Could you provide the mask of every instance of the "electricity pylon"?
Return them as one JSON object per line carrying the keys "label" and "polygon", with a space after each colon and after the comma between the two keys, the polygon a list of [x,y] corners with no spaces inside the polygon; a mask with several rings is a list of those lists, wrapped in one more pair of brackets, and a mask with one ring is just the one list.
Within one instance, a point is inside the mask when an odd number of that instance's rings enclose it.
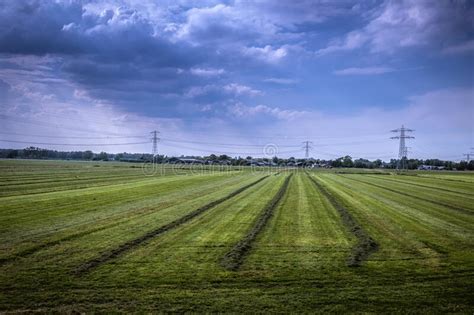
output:
{"label": "electricity pylon", "polygon": [[391,132],[399,133],[399,135],[397,136],[391,137],[391,139],[399,139],[399,158],[397,164],[397,168],[398,170],[406,168],[405,167],[405,161],[407,157],[407,153],[408,151],[405,143],[405,139],[414,139],[414,137],[412,136],[407,135],[406,133],[411,132],[415,131],[414,130],[406,128],[402,125],[402,127],[397,129],[391,130]]}
{"label": "electricity pylon", "polygon": [[157,144],[159,140],[158,136],[157,136],[159,132],[155,130],[151,132],[152,138],[151,137],[152,143],[152,150],[153,158],[157,153]]}
{"label": "electricity pylon", "polygon": [[304,141],[303,144],[304,144],[303,148],[305,151],[305,158],[308,159],[309,157],[309,152],[312,148],[312,142],[310,141]]}

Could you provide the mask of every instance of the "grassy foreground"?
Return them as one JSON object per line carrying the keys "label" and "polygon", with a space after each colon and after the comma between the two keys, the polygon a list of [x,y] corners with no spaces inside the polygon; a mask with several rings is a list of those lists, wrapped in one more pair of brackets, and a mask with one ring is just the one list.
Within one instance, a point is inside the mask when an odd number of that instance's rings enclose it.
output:
{"label": "grassy foreground", "polygon": [[[241,169],[216,170],[211,169],[189,170],[162,166],[154,176],[145,176],[139,164],[42,161],[0,161],[0,312],[109,312],[114,311],[135,312],[186,311],[209,312],[354,312],[474,313],[474,174],[459,172],[412,172],[402,175],[381,171],[370,172],[342,171],[256,171]],[[234,263],[230,269],[224,263],[230,254]],[[356,255],[360,263],[350,264]]]}

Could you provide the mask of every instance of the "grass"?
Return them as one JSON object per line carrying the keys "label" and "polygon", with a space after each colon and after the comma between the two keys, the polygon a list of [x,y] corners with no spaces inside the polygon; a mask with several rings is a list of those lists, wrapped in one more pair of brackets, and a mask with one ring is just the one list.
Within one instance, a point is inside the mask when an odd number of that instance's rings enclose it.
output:
{"label": "grass", "polygon": [[311,180],[330,202],[335,209],[339,212],[342,221],[346,228],[357,238],[357,243],[353,246],[351,255],[349,257],[347,265],[351,267],[358,267],[362,265],[364,261],[374,252],[378,250],[379,245],[365,230],[357,221],[354,217],[342,204],[337,197],[332,194],[320,183],[313,177],[310,177]]}
{"label": "grass", "polygon": [[[353,312],[472,313],[474,309],[474,205],[474,174],[462,172],[409,172],[405,175],[382,171],[364,172],[349,170],[297,172],[276,172],[262,180],[269,173],[240,169],[221,170],[206,168],[198,172],[185,168],[175,169],[162,165],[157,176],[144,176],[140,167],[134,164],[39,161],[0,161],[0,312],[158,312],[162,311],[189,312]],[[341,214],[341,208],[378,246],[378,250],[364,257],[358,267],[347,266],[347,261],[361,240]],[[222,257],[251,234],[251,240],[235,272],[221,266]],[[73,271],[102,255],[140,238],[149,233],[154,235],[79,275]],[[160,231],[164,225],[172,228]]]}
{"label": "grass", "polygon": [[245,258],[250,252],[257,237],[262,231],[272,216],[275,209],[280,201],[284,196],[288,188],[290,180],[293,174],[290,174],[285,180],[283,184],[276,194],[265,207],[253,226],[249,231],[223,258],[221,264],[225,269],[236,271],[240,268]]}

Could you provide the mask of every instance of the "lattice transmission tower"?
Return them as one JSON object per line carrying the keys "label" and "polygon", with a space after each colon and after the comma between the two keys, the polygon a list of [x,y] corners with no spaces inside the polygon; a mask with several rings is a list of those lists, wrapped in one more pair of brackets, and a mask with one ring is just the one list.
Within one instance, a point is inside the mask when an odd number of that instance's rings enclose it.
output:
{"label": "lattice transmission tower", "polygon": [[151,132],[152,147],[152,151],[153,157],[155,157],[157,153],[157,145],[159,140],[158,136],[159,132],[155,130]]}
{"label": "lattice transmission tower", "polygon": [[309,157],[309,151],[313,148],[312,146],[312,142],[310,141],[304,141],[303,144],[303,148],[305,151],[305,158],[308,159]]}
{"label": "lattice transmission tower", "polygon": [[408,149],[406,146],[405,141],[407,139],[414,139],[414,137],[406,134],[414,131],[413,129],[405,128],[403,124],[402,127],[397,129],[391,130],[391,132],[398,133],[400,134],[398,135],[390,138],[393,139],[399,139],[399,152],[397,164],[397,168],[398,170],[407,168],[406,167],[406,161],[407,157]]}

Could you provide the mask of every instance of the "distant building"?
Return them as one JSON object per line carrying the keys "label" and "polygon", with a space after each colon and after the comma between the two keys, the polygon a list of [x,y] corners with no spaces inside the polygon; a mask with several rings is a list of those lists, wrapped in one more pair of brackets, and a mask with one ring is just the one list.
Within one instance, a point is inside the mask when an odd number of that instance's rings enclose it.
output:
{"label": "distant building", "polygon": [[204,164],[204,161],[192,158],[179,158],[177,162],[177,163],[192,164]]}
{"label": "distant building", "polygon": [[444,170],[445,168],[444,166],[440,166],[424,165],[420,165],[418,168],[418,170]]}

